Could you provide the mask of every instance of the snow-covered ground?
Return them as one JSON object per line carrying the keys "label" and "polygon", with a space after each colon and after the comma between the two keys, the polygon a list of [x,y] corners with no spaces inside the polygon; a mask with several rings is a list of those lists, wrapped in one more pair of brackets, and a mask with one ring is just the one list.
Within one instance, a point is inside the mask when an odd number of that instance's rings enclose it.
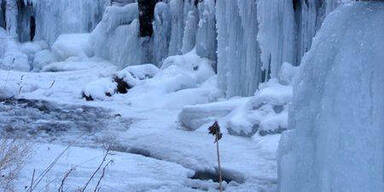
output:
{"label": "snow-covered ground", "polygon": [[[227,100],[223,98],[222,93],[216,86],[216,78],[206,59],[200,59],[193,51],[185,55],[168,58],[161,69],[148,65],[129,67],[121,70],[107,61],[95,58],[82,58],[51,63],[43,67],[40,72],[25,72],[0,70],[0,96],[2,97],[0,119],[2,130],[20,138],[29,138],[34,150],[32,158],[28,159],[17,185],[20,190],[30,183],[34,168],[39,175],[69,143],[75,142],[37,187],[41,189],[56,190],[66,172],[73,167],[77,167],[65,182],[65,188],[74,189],[82,187],[101,161],[103,154],[103,144],[111,145],[114,155],[108,156],[115,162],[106,170],[106,176],[102,183],[102,191],[215,191],[218,186],[216,172],[217,165],[214,138],[208,134],[207,126],[215,120],[226,122],[233,120],[233,113],[247,114],[247,107],[255,98],[234,99]],[[228,183],[224,184],[226,191],[275,191],[277,178],[276,151],[280,135],[261,136],[254,133],[246,138],[229,134],[223,123],[224,136],[220,143],[224,178]],[[186,108],[197,105],[208,105],[208,110],[213,111],[224,102],[233,106],[232,115],[224,114],[216,116],[208,121],[204,120],[201,127],[197,131],[187,130],[180,121],[180,112]],[[131,87],[126,94],[117,93],[115,76],[125,80]],[[90,102],[83,97],[85,92],[94,98]],[[95,183],[88,190],[93,191]],[[104,95],[110,91],[111,96]],[[262,114],[270,114],[268,110]],[[264,105],[267,100],[258,105]]]}

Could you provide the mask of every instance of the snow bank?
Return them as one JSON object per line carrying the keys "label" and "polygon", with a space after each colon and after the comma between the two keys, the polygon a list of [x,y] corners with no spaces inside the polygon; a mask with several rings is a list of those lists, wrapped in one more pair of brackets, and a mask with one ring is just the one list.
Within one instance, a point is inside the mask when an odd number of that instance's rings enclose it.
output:
{"label": "snow bank", "polygon": [[92,51],[89,44],[89,37],[90,35],[86,33],[82,33],[84,34],[64,34],[59,36],[52,46],[52,52],[60,58],[60,60],[65,60],[70,57],[75,57],[86,58],[92,56]]}
{"label": "snow bank", "polygon": [[326,18],[324,23],[313,43],[312,48],[303,59],[298,78],[295,84],[292,111],[290,118],[289,129],[293,129],[295,133],[289,136],[281,147],[280,154],[280,178],[279,183],[281,192],[329,192],[333,191],[344,192],[375,192],[383,190],[384,150],[384,123],[383,119],[384,113],[383,89],[384,75],[383,55],[384,43],[384,34],[379,31],[384,31],[384,2],[357,2],[336,10]]}

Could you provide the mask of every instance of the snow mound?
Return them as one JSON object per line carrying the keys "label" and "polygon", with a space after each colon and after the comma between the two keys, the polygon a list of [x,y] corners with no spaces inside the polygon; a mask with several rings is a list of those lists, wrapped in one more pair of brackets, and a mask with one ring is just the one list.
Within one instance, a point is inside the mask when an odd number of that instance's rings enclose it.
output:
{"label": "snow mound", "polygon": [[104,100],[107,98],[105,97],[110,97],[115,94],[117,85],[116,81],[115,83],[111,78],[101,78],[86,85],[82,92],[82,97],[83,97],[87,100],[95,100],[95,99],[100,100]]}
{"label": "snow mound", "polygon": [[344,192],[372,192],[383,191],[384,150],[384,102],[383,98],[384,92],[383,84],[384,80],[384,53],[384,34],[380,31],[384,31],[384,2],[356,2],[350,5],[337,9],[326,18],[322,27],[313,42],[312,49],[304,56],[294,88],[292,111],[290,115],[289,129],[294,129],[295,133],[287,137],[280,150],[280,178],[279,183],[281,192],[329,192],[333,191]]}
{"label": "snow mound", "polygon": [[129,66],[119,72],[118,76],[121,77],[125,77],[130,76],[125,73],[129,73],[133,78],[140,80],[148,79],[153,77],[159,72],[159,68],[152,64],[141,64],[143,65],[139,65]]}
{"label": "snow mound", "polygon": [[89,37],[90,35],[86,33],[81,33],[79,34],[64,34],[59,36],[52,46],[52,52],[58,56],[61,60],[65,60],[71,57],[75,57],[86,58],[92,56],[92,51],[89,44]]}
{"label": "snow mound", "polygon": [[49,50],[47,49],[45,49],[40,51],[35,54],[32,66],[33,70],[34,71],[38,71],[42,69],[45,66],[49,64],[57,61],[57,59],[55,55]]}
{"label": "snow mound", "polygon": [[288,106],[291,100],[292,94],[291,86],[285,86],[280,84],[274,79],[262,85],[259,91],[255,95],[254,97],[242,98],[234,98],[227,101],[193,106],[184,106],[179,115],[179,120],[182,126],[188,130],[194,130],[198,129],[204,125],[205,127],[209,124],[212,124],[215,120],[219,121],[223,129],[228,131],[229,134],[239,136],[250,137],[258,133],[262,136],[269,134],[277,134],[287,129],[288,115]]}

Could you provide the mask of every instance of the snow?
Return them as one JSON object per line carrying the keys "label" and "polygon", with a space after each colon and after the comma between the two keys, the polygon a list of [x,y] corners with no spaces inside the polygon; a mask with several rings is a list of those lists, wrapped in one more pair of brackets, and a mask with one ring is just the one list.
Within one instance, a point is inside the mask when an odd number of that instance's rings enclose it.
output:
{"label": "snow", "polygon": [[[138,155],[125,153],[113,152],[113,154],[107,157],[106,161],[114,161],[107,168],[105,172],[105,176],[101,183],[101,191],[132,191],[148,191],[155,190],[159,188],[167,189],[167,191],[176,191],[180,190],[187,191],[196,191],[182,185],[194,172],[175,163],[158,160]],[[69,176],[65,182],[64,189],[72,191],[82,188],[100,163],[105,152],[103,150],[80,147],[70,147],[48,173],[39,185],[34,190],[43,190],[56,191],[60,185],[65,173],[73,168],[74,170]],[[18,190],[23,190],[25,186],[29,186],[32,172],[36,170],[36,177],[41,174],[58,155],[65,150],[65,146],[57,144],[37,144],[32,144],[35,148],[31,158],[29,159],[25,168],[23,168],[23,177],[18,180]],[[101,169],[86,189],[86,191],[93,191],[101,174]]]}
{"label": "snow", "polygon": [[159,72],[159,68],[152,64],[140,64],[142,65],[129,66],[122,70],[120,73],[124,71],[126,73],[130,73],[132,77],[141,80],[148,79],[153,77]]}
{"label": "snow", "polygon": [[[214,1],[170,0],[158,2],[154,10],[153,37],[143,38],[139,37],[138,4],[133,0],[24,0],[25,7],[16,7],[11,0],[6,13],[8,24],[6,29],[0,29],[0,132],[28,140],[33,146],[34,152],[23,169],[17,184],[17,191],[29,184],[33,168],[39,173],[71,142],[77,141],[64,155],[38,187],[38,190],[55,191],[66,171],[75,166],[76,170],[70,175],[65,185],[66,190],[73,191],[83,185],[98,165],[103,154],[102,146],[110,145],[113,154],[107,158],[113,160],[102,183],[102,191],[217,191],[217,160],[214,139],[206,129],[215,121],[219,122],[223,135],[220,145],[225,191],[247,192],[354,191],[379,191],[382,187],[383,154],[382,129],[381,70],[383,36],[381,32],[382,5],[378,2],[358,3],[335,9],[350,0],[303,1],[275,0],[250,0]],[[36,19],[36,37],[30,42],[31,35],[31,15]],[[0,11],[0,25],[4,25],[2,18],[4,12]],[[96,182],[92,182],[89,191],[93,191]],[[312,39],[319,30],[319,34],[312,43]],[[324,28],[320,28],[325,18]]]}
{"label": "snow", "polygon": [[49,64],[57,61],[56,55],[53,54],[50,50],[46,49],[40,51],[35,54],[32,66],[34,72],[35,71],[39,71],[44,67]]}
{"label": "snow", "polygon": [[86,58],[92,56],[92,51],[89,44],[89,37],[90,35],[86,33],[82,33],[84,34],[64,34],[59,36],[52,46],[52,52],[61,60],[65,60],[71,57],[75,57]]}
{"label": "snow", "polygon": [[280,161],[281,178],[279,182],[282,192],[319,191],[325,192],[336,191],[365,191],[369,192],[382,191],[383,187],[383,147],[383,102],[382,97],[383,67],[382,62],[384,58],[382,53],[384,36],[378,31],[383,30],[384,3],[380,2],[360,2],[338,8],[328,16],[313,43],[312,48],[304,57],[294,89],[293,103],[289,126],[293,133],[287,136],[281,150]]}
{"label": "snow", "polygon": [[236,98],[237,97],[224,101],[212,103],[188,106],[184,106],[178,117],[181,125],[184,129],[192,131],[200,129],[205,132],[205,128],[215,121],[219,121],[223,129],[227,132],[232,135],[248,137],[257,137],[257,135],[277,134],[287,129],[288,125],[288,106],[292,97],[292,90],[291,86],[280,85],[275,78],[262,85],[259,91],[257,91],[254,97]]}

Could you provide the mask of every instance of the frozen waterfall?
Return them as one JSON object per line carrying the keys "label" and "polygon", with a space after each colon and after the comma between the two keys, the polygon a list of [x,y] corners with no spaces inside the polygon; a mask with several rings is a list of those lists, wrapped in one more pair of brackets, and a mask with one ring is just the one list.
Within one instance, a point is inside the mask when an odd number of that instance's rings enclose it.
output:
{"label": "frozen waterfall", "polygon": [[293,103],[289,119],[289,132],[285,133],[280,142],[279,162],[280,192],[363,192],[373,192],[384,191],[384,118],[384,89],[383,85],[384,79],[384,55],[382,51],[384,47],[384,2],[359,2],[338,9],[328,16],[313,43],[311,50],[304,56],[294,91]]}

